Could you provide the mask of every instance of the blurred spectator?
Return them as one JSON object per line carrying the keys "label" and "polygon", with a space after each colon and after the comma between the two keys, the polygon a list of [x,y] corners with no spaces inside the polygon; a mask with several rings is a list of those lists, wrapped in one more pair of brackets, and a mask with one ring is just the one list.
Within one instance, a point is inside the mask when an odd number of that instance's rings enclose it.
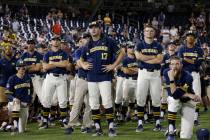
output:
{"label": "blurred spectator", "polygon": [[163,47],[164,46],[168,43],[170,42],[170,31],[168,27],[164,27],[161,29],[162,43]]}
{"label": "blurred spectator", "polygon": [[37,42],[40,44],[45,44],[46,40],[45,34],[43,33],[41,33],[37,38]]}
{"label": "blurred spectator", "polygon": [[63,14],[60,9],[59,11],[58,9],[57,16],[58,19],[63,19]]}
{"label": "blurred spectator", "polygon": [[152,23],[153,27],[156,27],[154,28],[158,29],[158,22],[156,18],[157,17],[153,17],[153,19],[151,23]]}
{"label": "blurred spectator", "polygon": [[24,3],[21,9],[20,7],[20,15],[24,17],[27,17],[28,15],[28,9]]}
{"label": "blurred spectator", "polygon": [[174,41],[178,39],[178,30],[175,26],[171,26],[173,27],[170,29],[171,40]]}
{"label": "blurred spectator", "polygon": [[46,17],[47,20],[52,20],[52,13],[50,12],[49,11]]}
{"label": "blurred spectator", "polygon": [[60,36],[61,34],[61,26],[58,19],[57,21],[56,19],[56,23],[52,26],[52,32],[57,35]]}
{"label": "blurred spectator", "polygon": [[159,27],[162,27],[164,25],[166,17],[164,13],[161,11],[162,12],[158,15],[158,19]]}
{"label": "blurred spectator", "polygon": [[18,19],[14,19],[12,23],[12,29],[14,32],[18,32],[19,28],[20,30],[20,25],[18,21],[16,20]]}
{"label": "blurred spectator", "polygon": [[111,18],[110,18],[108,13],[106,13],[106,15],[103,20],[104,20],[105,31],[106,29],[107,31],[107,27],[108,29],[111,25]]}
{"label": "blurred spectator", "polygon": [[3,6],[0,4],[0,16],[2,17],[4,14]]}

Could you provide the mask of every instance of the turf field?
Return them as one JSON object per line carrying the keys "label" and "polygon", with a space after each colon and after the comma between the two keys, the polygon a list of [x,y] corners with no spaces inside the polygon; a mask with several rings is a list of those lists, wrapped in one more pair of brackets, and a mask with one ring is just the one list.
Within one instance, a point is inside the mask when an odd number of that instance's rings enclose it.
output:
{"label": "turf field", "polygon": [[[84,134],[80,133],[80,128],[76,129],[72,135],[66,135],[64,134],[64,130],[60,129],[58,126],[52,127],[46,130],[38,130],[37,123],[34,123],[28,124],[28,128],[26,133],[13,136],[11,136],[9,132],[0,132],[0,140],[94,140],[108,140],[112,139],[117,140],[163,140],[167,139],[164,136],[164,132],[152,132],[152,129],[154,124],[148,124],[144,125],[144,127],[145,131],[141,133],[137,133],[135,132],[136,124],[135,122],[129,122],[121,125],[117,128],[118,136],[113,138],[109,138],[107,135],[107,127],[105,126],[103,130],[104,131],[104,135],[100,137],[92,137],[91,134]],[[201,111],[200,120],[200,124],[197,128],[196,126],[194,131],[198,128],[206,128],[210,129],[210,111],[206,113],[202,112]],[[168,126],[166,121],[162,123],[164,127]],[[196,140],[195,134],[192,139],[192,140]]]}

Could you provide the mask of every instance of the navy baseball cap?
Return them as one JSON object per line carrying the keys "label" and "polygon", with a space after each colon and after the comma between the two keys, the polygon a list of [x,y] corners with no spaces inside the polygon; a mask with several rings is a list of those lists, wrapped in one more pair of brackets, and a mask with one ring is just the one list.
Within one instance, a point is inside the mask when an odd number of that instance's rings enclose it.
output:
{"label": "navy baseball cap", "polygon": [[195,33],[191,30],[190,30],[186,32],[186,38],[188,36],[192,36],[196,37]]}
{"label": "navy baseball cap", "polygon": [[135,44],[133,42],[129,41],[126,43],[128,49],[129,48],[135,48]]}
{"label": "navy baseball cap", "polygon": [[25,62],[21,59],[19,59],[16,63],[16,67],[22,67],[26,66]]}
{"label": "navy baseball cap", "polygon": [[95,27],[100,27],[100,23],[99,25],[98,21],[92,21],[94,22],[90,22],[88,27],[90,28]]}
{"label": "navy baseball cap", "polygon": [[61,41],[61,38],[57,36],[53,36],[51,39],[51,41],[54,40]]}
{"label": "navy baseball cap", "polygon": [[210,135],[210,131],[209,130],[205,128],[200,128],[202,129],[198,129],[196,132],[197,140],[209,140]]}
{"label": "navy baseball cap", "polygon": [[35,45],[36,44],[35,40],[31,39],[29,39],[28,41],[27,39],[27,44],[34,44]]}

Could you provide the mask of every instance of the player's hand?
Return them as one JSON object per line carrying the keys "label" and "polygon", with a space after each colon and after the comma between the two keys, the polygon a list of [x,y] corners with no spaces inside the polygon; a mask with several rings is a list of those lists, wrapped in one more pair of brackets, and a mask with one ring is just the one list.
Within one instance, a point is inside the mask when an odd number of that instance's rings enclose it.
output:
{"label": "player's hand", "polygon": [[92,63],[87,62],[83,62],[83,66],[82,64],[83,69],[88,70],[92,69],[93,67]]}
{"label": "player's hand", "polygon": [[116,67],[112,64],[108,64],[110,65],[101,65],[103,66],[102,70],[104,71],[102,72],[109,72],[114,70],[115,68]]}
{"label": "player's hand", "polygon": [[20,100],[18,98],[14,98],[13,101],[13,102],[20,103]]}
{"label": "player's hand", "polygon": [[201,100],[200,96],[193,94],[189,93],[185,93],[184,95],[185,97],[189,97],[191,99],[196,102],[201,102]]}
{"label": "player's hand", "polygon": [[177,72],[174,70],[169,70],[168,73],[169,78],[171,81],[175,79],[174,78]]}
{"label": "player's hand", "polygon": [[201,100],[200,96],[196,95],[193,94],[192,98],[191,99],[196,102],[201,102]]}

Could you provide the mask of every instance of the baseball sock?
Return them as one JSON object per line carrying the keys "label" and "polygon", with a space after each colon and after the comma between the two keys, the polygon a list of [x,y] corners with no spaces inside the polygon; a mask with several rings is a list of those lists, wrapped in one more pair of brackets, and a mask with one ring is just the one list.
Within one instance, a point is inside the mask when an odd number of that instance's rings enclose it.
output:
{"label": "baseball sock", "polygon": [[60,108],[60,117],[63,123],[66,123],[67,121],[67,108]]}
{"label": "baseball sock", "polygon": [[161,112],[160,117],[163,118],[166,112],[167,107],[167,103],[161,103]]}
{"label": "baseball sock", "polygon": [[197,103],[196,108],[194,117],[194,121],[198,121],[199,111],[199,105]]}
{"label": "baseball sock", "polygon": [[175,128],[175,124],[176,118],[177,113],[175,112],[168,111],[168,124],[169,128],[168,126],[168,132],[171,133],[172,132],[173,133]]}
{"label": "baseball sock", "polygon": [[94,122],[95,128],[96,126],[96,130],[101,129],[101,126],[100,121],[101,117],[100,110],[98,109],[96,110],[92,110],[92,119]]}
{"label": "baseball sock", "polygon": [[51,106],[50,113],[51,118],[54,119],[55,119],[56,112],[57,108],[57,106]]}
{"label": "baseball sock", "polygon": [[157,126],[158,125],[160,124],[160,107],[153,107],[153,115]]}
{"label": "baseball sock", "polygon": [[19,111],[12,111],[12,119],[14,127],[14,128],[18,128],[19,119],[20,113]]}
{"label": "baseball sock", "polygon": [[50,108],[47,108],[43,107],[43,123],[46,124],[48,123],[48,118],[50,110]]}
{"label": "baseball sock", "polygon": [[138,119],[138,126],[141,125],[143,125],[144,113],[144,107],[138,106],[137,107],[137,111],[138,111],[137,115]]}
{"label": "baseball sock", "polygon": [[113,129],[114,127],[113,121],[114,119],[113,108],[111,107],[112,108],[105,109],[105,115],[108,122],[109,129]]}

